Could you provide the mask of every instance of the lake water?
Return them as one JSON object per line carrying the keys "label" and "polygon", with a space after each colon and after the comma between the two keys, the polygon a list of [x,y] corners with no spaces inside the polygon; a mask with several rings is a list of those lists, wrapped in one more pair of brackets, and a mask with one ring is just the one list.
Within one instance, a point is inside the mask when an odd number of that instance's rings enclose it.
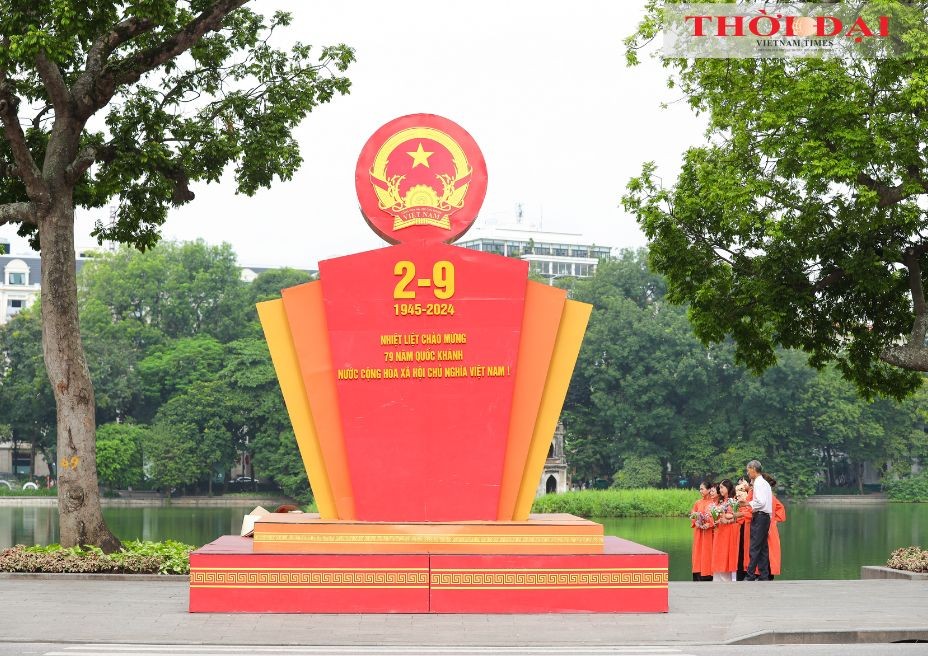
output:
{"label": "lake water", "polygon": [[[787,521],[780,525],[784,579],[858,579],[861,564],[883,564],[891,551],[901,546],[918,545],[928,549],[928,504],[899,504],[852,506],[817,506],[800,504],[787,507]],[[109,526],[122,539],[173,539],[200,546],[222,535],[239,533],[243,516],[252,507],[108,507],[103,510]],[[670,553],[670,580],[690,580],[690,549],[692,533],[687,519],[647,518],[601,519],[607,533],[641,543]],[[0,510],[0,549],[15,544],[47,544],[58,541],[57,507],[16,507],[2,506]]]}

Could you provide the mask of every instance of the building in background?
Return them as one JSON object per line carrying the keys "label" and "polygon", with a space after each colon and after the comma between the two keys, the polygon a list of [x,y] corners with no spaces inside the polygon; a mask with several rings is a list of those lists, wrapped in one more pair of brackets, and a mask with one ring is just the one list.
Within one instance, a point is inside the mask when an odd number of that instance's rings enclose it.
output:
{"label": "building in background", "polygon": [[[40,292],[41,270],[41,260],[38,254],[22,255],[8,255],[9,242],[0,241],[0,325],[5,324],[17,314],[34,303]],[[263,272],[277,268],[278,267],[241,267],[241,279],[249,284]],[[85,262],[93,257],[96,251],[85,251],[76,258],[76,268],[79,273]],[[308,274],[315,275],[317,270],[302,269]]]}
{"label": "building in background", "polygon": [[9,441],[0,441],[0,479],[7,476],[35,478],[44,478],[50,475],[50,469],[42,454],[34,450],[29,442],[19,442],[15,444]]}
{"label": "building in background", "polygon": [[[40,288],[41,265],[39,256],[14,256],[7,254],[0,254],[0,325],[4,324],[14,316],[33,303],[38,296]],[[2,244],[0,244],[0,252],[2,252]]]}
{"label": "building in background", "polygon": [[587,278],[593,276],[600,261],[611,257],[611,248],[589,242],[580,234],[570,233],[548,232],[518,225],[509,227],[491,226],[472,229],[457,245],[475,250],[523,259],[530,263],[530,271],[549,280],[566,277]]}
{"label": "building in background", "polygon": [[567,492],[570,488],[570,483],[567,463],[564,451],[564,443],[565,431],[563,425],[558,422],[544,467],[543,474],[536,491],[536,498],[548,494],[561,494]]}

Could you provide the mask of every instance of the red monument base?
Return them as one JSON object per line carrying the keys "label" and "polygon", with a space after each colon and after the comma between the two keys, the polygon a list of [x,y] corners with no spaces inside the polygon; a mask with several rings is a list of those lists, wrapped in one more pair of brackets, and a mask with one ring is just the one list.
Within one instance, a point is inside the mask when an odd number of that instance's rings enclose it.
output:
{"label": "red monument base", "polygon": [[524,521],[392,522],[372,522],[348,520],[327,520],[314,513],[272,513],[257,520],[254,529],[253,551],[264,553],[295,553],[414,554],[418,553],[475,554],[601,554],[603,550],[603,525],[568,514],[534,514]]}
{"label": "red monument base", "polygon": [[668,612],[668,554],[615,537],[606,537],[602,554],[436,554],[254,553],[252,539],[226,535],[191,554],[190,612],[312,613],[553,613],[576,612],[640,613]]}

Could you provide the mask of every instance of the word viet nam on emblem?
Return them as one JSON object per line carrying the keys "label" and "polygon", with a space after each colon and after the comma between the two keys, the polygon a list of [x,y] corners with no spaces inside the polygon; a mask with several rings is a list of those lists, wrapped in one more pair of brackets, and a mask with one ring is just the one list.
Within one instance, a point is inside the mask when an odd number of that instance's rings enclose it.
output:
{"label": "word viet nam on emblem", "polygon": [[463,149],[449,134],[430,127],[413,127],[398,132],[386,141],[376,153],[370,175],[380,208],[394,217],[393,230],[419,225],[428,225],[447,230],[451,229],[450,215],[463,207],[472,172]]}

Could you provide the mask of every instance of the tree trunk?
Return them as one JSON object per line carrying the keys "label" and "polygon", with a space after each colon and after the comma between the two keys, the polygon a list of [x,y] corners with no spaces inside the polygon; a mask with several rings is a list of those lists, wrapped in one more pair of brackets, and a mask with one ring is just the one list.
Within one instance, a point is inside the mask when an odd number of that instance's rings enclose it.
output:
{"label": "tree trunk", "polygon": [[62,546],[97,545],[107,552],[117,551],[121,546],[119,540],[109,531],[103,519],[97,480],[95,443],[95,398],[80,334],[77,301],[74,238],[74,214],[72,197],[69,193],[54,199],[48,213],[40,218],[39,227],[41,246],[41,306],[44,361],[56,401],[57,415],[58,498],[60,537]]}

